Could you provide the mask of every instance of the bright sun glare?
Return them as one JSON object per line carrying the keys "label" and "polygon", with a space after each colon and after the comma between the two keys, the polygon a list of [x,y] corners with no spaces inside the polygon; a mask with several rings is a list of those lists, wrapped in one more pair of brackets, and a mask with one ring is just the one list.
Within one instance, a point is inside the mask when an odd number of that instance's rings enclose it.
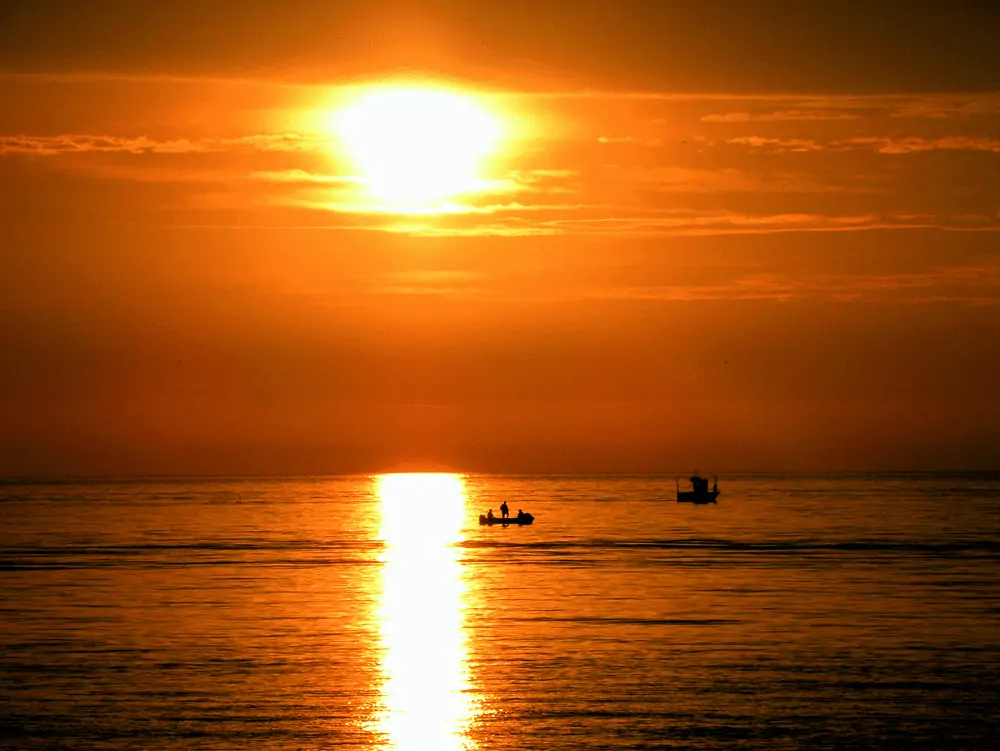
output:
{"label": "bright sun glare", "polygon": [[500,131],[497,121],[469,96],[442,90],[388,88],[371,90],[336,114],[334,127],[336,136],[343,141],[370,193],[375,197],[395,206],[421,206],[448,197],[477,190],[484,184],[478,173],[482,160],[494,147]]}

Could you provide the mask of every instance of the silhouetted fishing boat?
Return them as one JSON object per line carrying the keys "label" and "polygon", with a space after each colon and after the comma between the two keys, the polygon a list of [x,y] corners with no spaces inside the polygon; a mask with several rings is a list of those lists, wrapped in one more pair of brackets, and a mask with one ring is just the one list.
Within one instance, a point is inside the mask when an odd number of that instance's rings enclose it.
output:
{"label": "silhouetted fishing boat", "polygon": [[525,513],[520,516],[513,516],[505,518],[497,516],[490,518],[486,515],[479,515],[479,525],[494,525],[501,524],[528,525],[532,524],[534,517],[529,513]]}
{"label": "silhouetted fishing boat", "polygon": [[687,502],[698,504],[717,503],[717,498],[720,493],[718,489],[717,478],[715,478],[713,488],[709,491],[708,484],[708,480],[697,475],[693,475],[690,479],[691,486],[691,490],[681,490],[679,486],[679,479],[677,482],[677,502]]}

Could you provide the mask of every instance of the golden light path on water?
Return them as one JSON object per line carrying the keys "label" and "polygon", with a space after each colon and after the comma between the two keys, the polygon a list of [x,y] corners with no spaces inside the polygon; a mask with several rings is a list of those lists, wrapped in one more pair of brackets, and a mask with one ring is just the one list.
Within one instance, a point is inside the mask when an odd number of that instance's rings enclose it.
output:
{"label": "golden light path on water", "polygon": [[410,751],[448,751],[471,748],[465,734],[477,707],[469,692],[464,607],[465,588],[459,543],[467,493],[462,476],[453,474],[391,474],[375,477],[382,518],[380,536],[385,544],[378,614],[381,641],[382,705],[377,722],[378,730],[387,738],[386,748]]}

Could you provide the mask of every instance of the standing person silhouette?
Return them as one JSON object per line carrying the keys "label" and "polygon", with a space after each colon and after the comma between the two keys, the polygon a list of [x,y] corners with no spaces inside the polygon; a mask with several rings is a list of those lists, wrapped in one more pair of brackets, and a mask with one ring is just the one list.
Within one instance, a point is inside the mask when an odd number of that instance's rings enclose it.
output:
{"label": "standing person silhouette", "polygon": [[505,500],[500,506],[500,510],[503,518],[509,518],[509,509]]}

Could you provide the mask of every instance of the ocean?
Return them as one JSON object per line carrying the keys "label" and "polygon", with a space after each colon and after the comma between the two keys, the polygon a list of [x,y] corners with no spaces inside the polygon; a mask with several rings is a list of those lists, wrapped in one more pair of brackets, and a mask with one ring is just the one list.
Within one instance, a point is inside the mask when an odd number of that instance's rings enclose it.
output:
{"label": "ocean", "polygon": [[[445,751],[456,749],[997,749],[1000,745],[1000,496],[1000,473],[960,474],[722,475],[718,505],[676,504],[674,477],[417,475],[254,479],[196,479],[0,484],[0,747],[4,749],[272,749],[286,751],[340,748]],[[532,526],[479,526],[478,515],[503,503],[535,515]]]}

